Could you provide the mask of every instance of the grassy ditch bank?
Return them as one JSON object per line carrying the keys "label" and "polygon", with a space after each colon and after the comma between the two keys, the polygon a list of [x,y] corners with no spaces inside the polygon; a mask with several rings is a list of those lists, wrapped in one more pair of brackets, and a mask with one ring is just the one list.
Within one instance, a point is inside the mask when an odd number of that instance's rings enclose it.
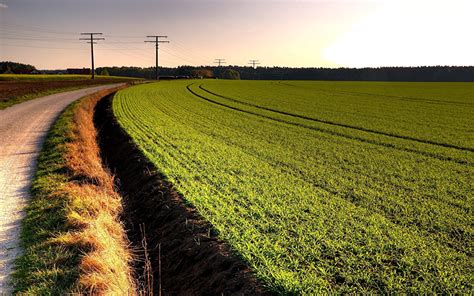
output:
{"label": "grassy ditch bank", "polygon": [[270,294],[256,278],[248,266],[217,237],[215,229],[199,215],[196,209],[185,203],[184,199],[134,143],[130,136],[120,127],[112,111],[112,96],[101,100],[97,105],[94,121],[99,134],[99,141],[104,163],[108,164],[110,170],[116,175],[121,194],[124,198],[125,217],[129,238],[134,245],[143,245],[143,235],[146,239],[148,264],[141,264],[137,260],[136,273],[149,277],[148,288],[156,295],[264,295]]}
{"label": "grassy ditch bank", "polygon": [[124,228],[119,219],[123,209],[120,197],[114,189],[114,179],[102,166],[96,139],[96,133],[93,122],[93,110],[98,100],[117,90],[106,90],[86,97],[68,107],[54,125],[47,138],[38,160],[37,172],[32,185],[32,198],[22,225],[21,242],[23,253],[16,261],[16,270],[13,276],[13,285],[16,293],[51,295],[62,295],[71,293],[88,294],[111,294],[118,295],[133,294],[136,288],[131,265],[133,257],[130,251]]}

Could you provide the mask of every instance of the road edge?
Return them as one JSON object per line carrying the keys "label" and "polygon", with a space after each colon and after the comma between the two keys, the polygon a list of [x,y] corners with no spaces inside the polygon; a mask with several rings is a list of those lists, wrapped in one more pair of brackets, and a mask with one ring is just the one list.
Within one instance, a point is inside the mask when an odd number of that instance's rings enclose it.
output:
{"label": "road edge", "polygon": [[82,98],[68,106],[55,122],[48,135],[38,158],[37,169],[32,183],[30,204],[26,207],[26,215],[22,222],[20,242],[23,252],[15,261],[11,282],[15,293],[38,294],[103,293],[120,293],[133,294],[136,288],[130,263],[133,259],[132,251],[128,247],[128,241],[119,218],[122,210],[120,197],[114,190],[112,176],[102,167],[95,138],[96,134],[92,120],[93,110],[97,101],[103,97],[118,90],[120,87],[100,91]]}

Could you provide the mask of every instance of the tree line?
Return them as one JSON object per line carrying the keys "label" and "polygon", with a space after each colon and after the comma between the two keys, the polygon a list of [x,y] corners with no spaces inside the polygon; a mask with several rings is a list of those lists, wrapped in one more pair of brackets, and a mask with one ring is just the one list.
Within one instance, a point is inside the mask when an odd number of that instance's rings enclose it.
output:
{"label": "tree line", "polygon": [[[188,77],[238,79],[253,80],[329,80],[352,81],[402,81],[425,82],[474,82],[474,66],[437,66],[415,67],[391,67],[369,68],[301,68],[279,67],[258,67],[258,68],[235,66],[223,67],[215,67],[211,66],[207,67],[179,66],[181,67],[171,68],[164,67],[160,68],[160,76],[165,77]],[[154,75],[154,68],[124,67],[106,67],[106,68],[98,68],[98,71],[105,69],[113,76],[129,76],[149,79],[153,79]]]}
{"label": "tree line", "polygon": [[[235,66],[220,67],[214,66],[180,66],[178,67],[160,67],[160,76],[163,78],[212,78],[258,80],[329,80],[352,81],[402,81],[425,82],[474,82],[474,66],[437,66],[415,67],[391,67],[369,68],[302,68],[280,67],[258,67],[258,68]],[[153,79],[155,71],[153,67],[144,68],[140,67],[98,67],[95,72],[107,75],[133,77],[149,79]],[[12,62],[0,62],[0,73],[10,73],[23,74],[31,72],[38,73],[54,73],[54,71],[36,71],[35,66]]]}
{"label": "tree line", "polygon": [[14,62],[6,61],[2,61],[4,62],[0,62],[0,73],[3,74],[24,74],[31,73],[37,69],[35,67],[31,65]]}

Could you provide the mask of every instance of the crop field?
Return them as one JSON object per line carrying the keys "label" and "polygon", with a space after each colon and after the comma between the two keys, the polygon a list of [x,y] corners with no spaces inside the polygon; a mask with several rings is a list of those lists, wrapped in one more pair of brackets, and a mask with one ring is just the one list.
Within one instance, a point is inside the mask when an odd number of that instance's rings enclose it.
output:
{"label": "crop field", "polygon": [[[86,80],[90,79],[91,75],[82,75],[66,74],[62,75],[52,74],[0,74],[0,81],[69,81]],[[96,78],[101,79],[124,79],[124,77],[110,76],[106,76],[96,75]],[[126,78],[129,80],[135,79],[137,78]]]}
{"label": "crop field", "polygon": [[212,224],[218,234],[253,270],[257,276],[273,291],[284,294],[342,293],[347,292],[370,293],[398,292],[417,293],[473,293],[473,261],[474,110],[474,84],[454,83],[304,82],[189,80],[135,86],[118,92],[113,103],[113,109],[121,126],[129,133],[144,153],[198,212]]}
{"label": "crop field", "polygon": [[97,76],[96,80],[91,80],[89,75],[56,75],[0,74],[0,110],[4,109],[13,105],[39,97],[65,91],[105,84],[132,82],[138,82],[139,79],[127,77],[105,76]]}

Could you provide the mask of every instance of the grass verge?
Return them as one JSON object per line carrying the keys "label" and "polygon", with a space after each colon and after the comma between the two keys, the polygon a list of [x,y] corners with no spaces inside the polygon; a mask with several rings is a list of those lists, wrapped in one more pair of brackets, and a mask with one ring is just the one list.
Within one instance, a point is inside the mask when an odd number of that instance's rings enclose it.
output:
{"label": "grass verge", "polygon": [[133,294],[136,287],[130,266],[132,259],[124,229],[118,218],[122,211],[121,197],[114,191],[114,179],[103,169],[96,140],[96,133],[93,123],[93,110],[98,100],[115,90],[106,90],[86,97],[68,107],[59,118],[50,132],[39,157],[37,171],[32,188],[32,198],[26,212],[26,217],[23,222],[21,237],[22,254],[16,261],[16,270],[13,276],[13,285],[16,293],[61,295],[70,293],[91,294],[113,294],[118,295]]}

